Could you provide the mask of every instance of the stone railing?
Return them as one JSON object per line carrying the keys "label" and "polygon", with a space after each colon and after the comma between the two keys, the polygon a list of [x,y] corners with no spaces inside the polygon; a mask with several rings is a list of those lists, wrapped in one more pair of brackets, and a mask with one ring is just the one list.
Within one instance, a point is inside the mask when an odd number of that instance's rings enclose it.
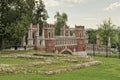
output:
{"label": "stone railing", "polygon": [[72,46],[77,45],[77,42],[75,37],[58,37],[60,38],[56,38],[56,47],[59,46]]}

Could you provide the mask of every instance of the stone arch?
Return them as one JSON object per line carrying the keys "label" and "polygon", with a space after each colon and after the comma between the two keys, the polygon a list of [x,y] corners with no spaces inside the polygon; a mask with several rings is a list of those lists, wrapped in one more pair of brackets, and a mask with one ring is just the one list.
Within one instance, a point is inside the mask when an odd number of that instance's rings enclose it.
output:
{"label": "stone arch", "polygon": [[72,50],[71,50],[67,48],[63,49],[63,50],[59,52],[61,54],[65,52],[66,51],[70,53],[71,54],[73,54]]}

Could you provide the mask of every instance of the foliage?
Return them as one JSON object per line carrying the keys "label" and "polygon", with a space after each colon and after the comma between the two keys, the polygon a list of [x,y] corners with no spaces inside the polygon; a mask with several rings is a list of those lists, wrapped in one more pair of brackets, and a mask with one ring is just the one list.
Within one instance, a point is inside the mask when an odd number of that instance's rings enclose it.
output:
{"label": "foliage", "polygon": [[46,21],[48,18],[49,17],[46,9],[45,8],[44,2],[41,0],[39,0],[35,2],[35,6],[33,12],[34,10],[33,15],[33,24],[39,24],[40,26],[40,32],[39,30],[41,36],[42,34],[42,26],[47,23]]}
{"label": "foliage", "polygon": [[119,51],[120,45],[120,31],[118,30],[114,30],[116,35],[114,37],[114,47],[118,49]]}
{"label": "foliage", "polygon": [[70,30],[70,36],[73,36],[74,34],[74,30]]}
{"label": "foliage", "polygon": [[[1,13],[0,18],[1,23],[2,27],[1,25],[0,28],[2,28],[2,30],[0,32],[0,34],[2,34],[1,38],[2,37],[1,39],[0,37],[0,42],[1,46],[0,49],[2,49],[3,45],[7,43],[9,43],[9,41],[10,41],[13,34],[17,34],[15,33],[12,34],[13,31],[15,30],[17,32],[14,28],[16,25],[14,27],[13,24],[16,24],[19,20],[20,22],[23,15],[24,14],[25,14],[27,10],[26,7],[27,7],[25,1],[23,0],[11,0],[13,1],[9,0],[1,0],[0,5],[0,15]],[[19,29],[18,30],[19,32]]]}
{"label": "foliage", "polygon": [[111,18],[107,19],[109,20],[104,20],[103,23],[98,25],[99,27],[99,33],[101,38],[102,36],[102,41],[104,45],[108,45],[108,41],[109,37],[111,40],[114,36],[113,32],[114,34],[114,29],[115,25],[113,24],[112,23]]}
{"label": "foliage", "polygon": [[2,47],[6,45],[8,46],[9,45],[20,45],[23,38],[26,33],[27,33],[29,25],[34,22],[34,24],[35,24],[39,23],[40,25],[41,26],[42,26],[44,22],[45,22],[48,17],[47,12],[45,9],[45,6],[43,2],[41,1],[43,0],[38,0],[40,1],[35,3],[35,0],[1,0],[0,5],[0,49],[4,48]]}
{"label": "foliage", "polygon": [[26,0],[27,5],[26,3],[27,10],[27,12],[26,16],[28,14],[30,16],[27,17],[31,24],[33,21],[33,15],[34,17],[33,12],[35,5],[35,0]]}
{"label": "foliage", "polygon": [[67,25],[68,18],[67,14],[63,12],[61,15],[59,12],[56,12],[56,15],[53,17],[56,19],[55,24],[55,33],[56,35],[60,35],[60,28]]}
{"label": "foliage", "polygon": [[118,32],[118,41],[120,44],[120,32]]}
{"label": "foliage", "polygon": [[97,30],[91,29],[87,29],[89,30],[86,30],[87,35],[89,36],[88,39],[88,43],[92,44],[96,44],[96,40]]}

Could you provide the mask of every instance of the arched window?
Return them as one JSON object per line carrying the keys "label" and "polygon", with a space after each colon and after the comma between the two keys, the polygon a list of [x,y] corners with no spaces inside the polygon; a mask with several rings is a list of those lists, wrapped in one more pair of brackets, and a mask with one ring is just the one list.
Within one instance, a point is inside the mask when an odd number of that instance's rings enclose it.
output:
{"label": "arched window", "polygon": [[33,32],[32,37],[33,38],[35,38],[36,34],[37,33]]}
{"label": "arched window", "polygon": [[51,38],[53,38],[53,32],[51,32]]}
{"label": "arched window", "polygon": [[80,33],[80,37],[82,37],[82,33]]}
{"label": "arched window", "polygon": [[36,33],[34,31],[32,35],[33,40],[33,44],[35,44]]}
{"label": "arched window", "polygon": [[51,33],[49,32],[48,34],[48,38],[50,38],[51,37]]}
{"label": "arched window", "polygon": [[40,45],[42,45],[42,41],[40,39]]}

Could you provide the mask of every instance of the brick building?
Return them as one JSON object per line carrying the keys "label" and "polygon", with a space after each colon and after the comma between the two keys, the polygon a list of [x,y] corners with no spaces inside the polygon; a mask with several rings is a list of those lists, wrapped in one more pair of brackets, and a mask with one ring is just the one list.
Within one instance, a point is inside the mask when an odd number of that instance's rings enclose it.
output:
{"label": "brick building", "polygon": [[55,29],[54,25],[50,24],[47,24],[43,26],[42,35],[43,36],[39,36],[39,25],[32,25],[31,23],[29,30],[28,29],[28,34],[27,41],[24,41],[24,42],[27,46],[29,48],[33,48],[38,50],[47,52],[62,53],[66,51],[72,53],[74,53],[79,54],[85,52],[87,41],[87,40],[85,32],[84,26],[75,26],[74,31],[74,33],[71,37],[70,34],[70,28],[67,26],[63,26],[61,29],[60,36],[56,36],[54,30]]}

